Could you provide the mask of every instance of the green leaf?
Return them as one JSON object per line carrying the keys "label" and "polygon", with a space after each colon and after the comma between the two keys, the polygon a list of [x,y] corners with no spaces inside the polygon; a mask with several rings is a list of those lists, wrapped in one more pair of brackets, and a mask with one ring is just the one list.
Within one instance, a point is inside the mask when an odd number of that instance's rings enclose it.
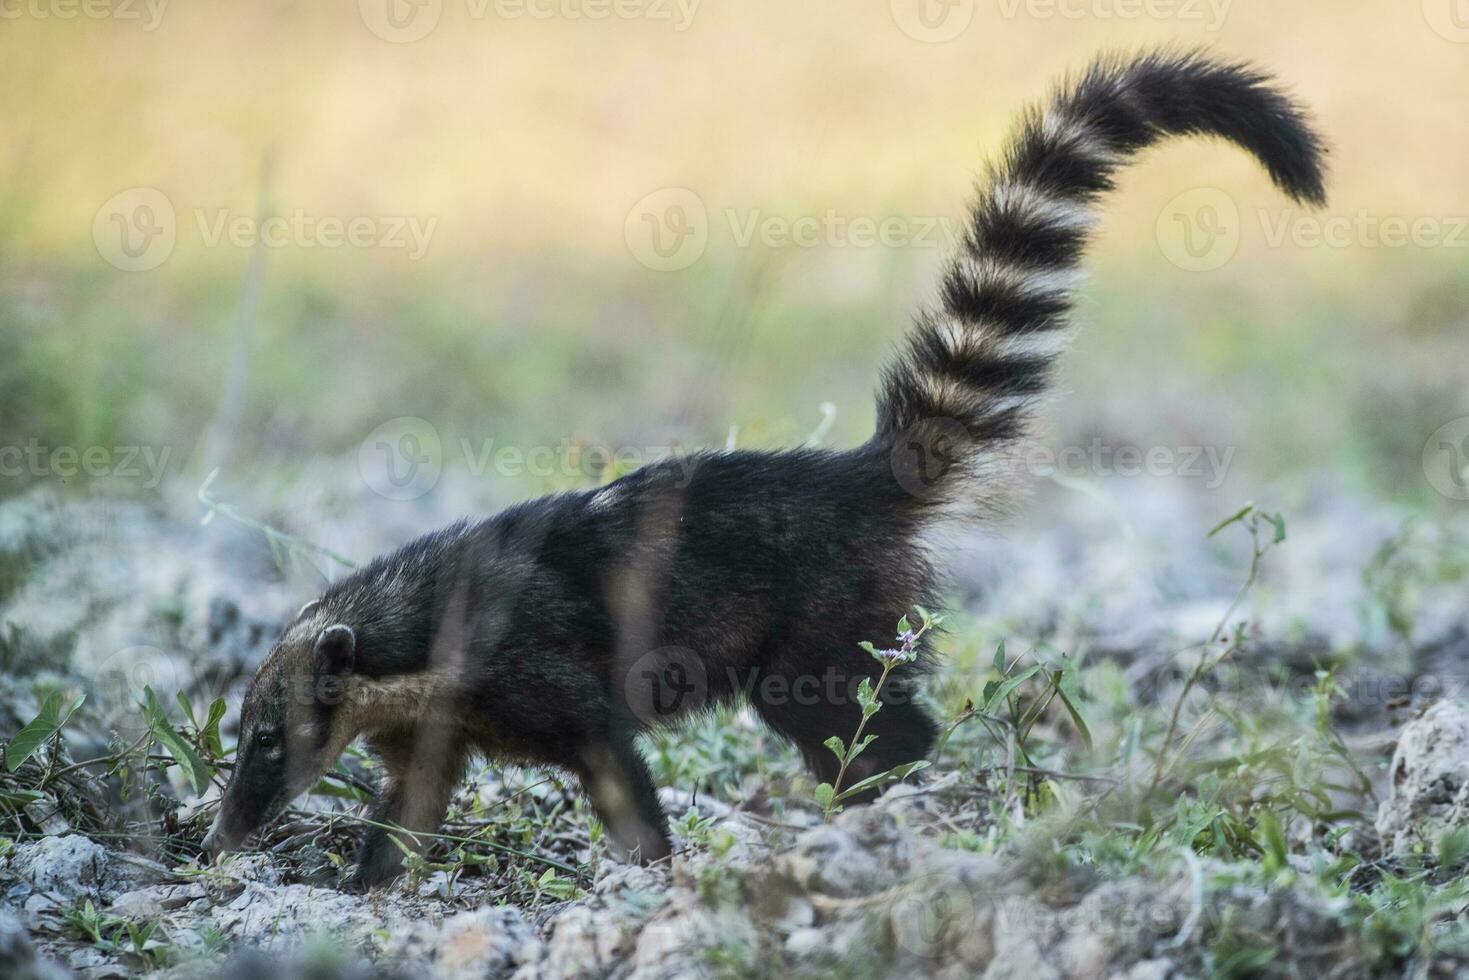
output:
{"label": "green leaf", "polygon": [[1078,682],[1074,661],[1067,660],[1061,671],[1056,672],[1054,682],[1059,695],[1088,751],[1093,748],[1093,740],[1085,720],[1077,706],[1078,694]]}
{"label": "green leaf", "polygon": [[1265,854],[1264,866],[1267,871],[1277,872],[1288,868],[1287,845],[1278,821],[1273,811],[1266,809],[1261,812],[1258,822],[1258,828],[1262,837]]}
{"label": "green leaf", "polygon": [[1001,641],[997,646],[993,659],[992,664],[993,669],[1002,676],[1006,673],[1006,650],[1004,641]]}
{"label": "green leaf", "polygon": [[839,737],[835,736],[830,736],[823,744],[831,750],[836,756],[839,762],[845,762],[846,758],[846,752],[845,745]]}
{"label": "green leaf", "polygon": [[825,810],[830,809],[834,801],[835,792],[833,786],[829,783],[823,782],[816,787],[813,795],[820,806]]}
{"label": "green leaf", "polygon": [[1173,837],[1183,846],[1192,848],[1195,840],[1200,834],[1214,822],[1221,812],[1217,809],[1201,808],[1197,812],[1187,819],[1181,819],[1173,830]]}
{"label": "green leaf", "polygon": [[353,786],[340,784],[332,781],[328,777],[323,777],[314,784],[308,792],[312,795],[319,795],[342,799],[363,800],[364,794]]}
{"label": "green leaf", "polygon": [[1004,704],[1008,697],[1027,680],[1041,670],[1041,665],[1036,664],[1015,675],[1007,678],[997,686],[994,692],[986,701],[984,710],[989,713],[995,706]]}
{"label": "green leaf", "polygon": [[554,869],[548,869],[537,881],[536,886],[538,890],[558,900],[569,900],[577,896],[579,890],[573,880],[561,877]]}
{"label": "green leaf", "polygon": [[46,798],[46,794],[36,790],[16,789],[0,789],[0,805],[17,809]]}
{"label": "green leaf", "polygon": [[37,715],[12,738],[6,748],[6,768],[13,773],[44,744],[61,729],[69,718],[85,700],[85,694],[79,695],[63,709],[63,692],[53,691],[43,703]]}
{"label": "green leaf", "polygon": [[919,760],[903,764],[883,772],[868,777],[849,787],[836,796],[836,802],[840,802],[853,796],[885,785],[890,782],[902,779],[930,765],[929,760]]}
{"label": "green leaf", "polygon": [[199,793],[208,785],[214,771],[198,754],[185,738],[176,731],[169,722],[151,687],[144,687],[145,699],[142,705],[144,717],[154,738],[179,764],[195,793]]}
{"label": "green leaf", "polygon": [[908,618],[905,613],[899,620],[897,626],[898,635],[909,632],[911,628]]}
{"label": "green leaf", "polygon": [[1242,520],[1250,514],[1254,509],[1254,503],[1248,503],[1239,510],[1220,522],[1211,529],[1206,536],[1206,538],[1211,538],[1219,532],[1229,526]]}
{"label": "green leaf", "polygon": [[219,726],[227,711],[227,706],[224,698],[216,698],[210,706],[205,726],[201,734],[202,740],[213,756],[221,758],[224,754],[219,730]]}
{"label": "green leaf", "polygon": [[191,703],[185,694],[181,691],[176,692],[176,699],[182,708],[186,717],[193,728],[197,731],[198,725]]}
{"label": "green leaf", "polygon": [[868,734],[861,741],[857,743],[852,747],[846,760],[849,764],[859,756],[865,749],[869,745],[878,737],[876,734]]}
{"label": "green leaf", "polygon": [[1285,519],[1282,514],[1278,513],[1269,517],[1269,518],[1275,529],[1273,540],[1273,544],[1279,544],[1285,541],[1287,536]]}

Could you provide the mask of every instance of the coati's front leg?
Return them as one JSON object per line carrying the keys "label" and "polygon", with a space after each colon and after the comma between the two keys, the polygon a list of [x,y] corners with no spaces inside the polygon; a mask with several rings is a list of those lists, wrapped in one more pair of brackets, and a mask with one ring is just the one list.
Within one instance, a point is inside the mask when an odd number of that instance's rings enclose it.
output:
{"label": "coati's front leg", "polygon": [[[430,834],[439,832],[455,789],[463,775],[467,754],[466,745],[454,734],[435,726],[423,725],[416,728],[371,736],[367,741],[386,768],[386,780],[370,812],[374,825],[368,826],[360,848],[357,867],[348,880],[347,887],[363,889],[385,884],[400,875],[404,855],[392,838],[395,834],[384,825],[396,826],[413,833]],[[395,836],[413,851],[422,852],[430,841],[399,832]]]}

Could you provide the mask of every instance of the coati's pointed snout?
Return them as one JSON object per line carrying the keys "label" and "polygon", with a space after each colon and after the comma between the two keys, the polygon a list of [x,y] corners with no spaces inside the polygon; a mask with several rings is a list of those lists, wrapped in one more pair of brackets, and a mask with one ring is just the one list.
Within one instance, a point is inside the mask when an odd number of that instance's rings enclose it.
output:
{"label": "coati's pointed snout", "polygon": [[243,831],[239,828],[226,799],[222,799],[214,821],[201,844],[202,850],[211,862],[216,860],[223,854],[237,850],[249,834],[248,830]]}

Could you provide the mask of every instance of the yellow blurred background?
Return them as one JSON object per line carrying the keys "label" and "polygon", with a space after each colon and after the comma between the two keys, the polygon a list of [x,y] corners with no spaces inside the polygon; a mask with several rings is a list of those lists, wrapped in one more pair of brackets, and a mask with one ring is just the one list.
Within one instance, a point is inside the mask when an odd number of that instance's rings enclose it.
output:
{"label": "yellow blurred background", "polygon": [[[1329,210],[1313,218],[1288,205],[1240,150],[1183,142],[1149,153],[1125,174],[1096,238],[1078,342],[1045,439],[1237,445],[1245,488],[1330,471],[1378,492],[1438,507],[1418,462],[1429,432],[1469,409],[1464,390],[1469,312],[1469,138],[1461,103],[1469,81],[1469,21],[1455,20],[1454,0],[1277,3],[1266,0],[701,0],[335,0],[317,3],[6,0],[0,25],[0,385],[0,442],[168,443],[197,477],[214,461],[241,482],[315,457],[348,458],[372,427],[397,415],[427,418],[445,434],[496,432],[517,440],[694,445],[791,443],[817,425],[824,402],[836,405],[834,442],[860,441],[870,427],[872,382],[915,307],[932,294],[946,226],[959,219],[971,182],[1022,106],[1101,50],[1206,45],[1273,70],[1315,114],[1332,147]],[[1237,207],[1237,244],[1217,267],[1197,271],[1169,259],[1169,207],[1200,190]],[[699,208],[708,242],[680,268],[649,268],[639,209],[672,193]],[[134,272],[107,241],[128,227],[142,193],[160,194],[174,215],[166,255]],[[305,222],[266,248],[250,245],[248,230],[262,212]],[[820,220],[897,224],[897,243],[864,243]],[[1427,222],[1420,240],[1388,246],[1371,230],[1387,220]],[[217,460],[202,448],[223,420],[233,431]],[[360,243],[328,244],[332,221],[361,230]],[[814,241],[783,242],[779,230],[804,217]],[[1334,217],[1340,240],[1315,242],[1311,229]]]}

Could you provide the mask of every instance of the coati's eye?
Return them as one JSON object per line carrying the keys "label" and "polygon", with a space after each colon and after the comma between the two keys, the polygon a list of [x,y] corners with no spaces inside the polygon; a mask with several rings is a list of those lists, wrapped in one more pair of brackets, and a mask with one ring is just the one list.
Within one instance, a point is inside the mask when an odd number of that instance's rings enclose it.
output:
{"label": "coati's eye", "polygon": [[257,745],[263,748],[269,748],[275,745],[277,740],[276,732],[264,730],[256,734],[256,741]]}

